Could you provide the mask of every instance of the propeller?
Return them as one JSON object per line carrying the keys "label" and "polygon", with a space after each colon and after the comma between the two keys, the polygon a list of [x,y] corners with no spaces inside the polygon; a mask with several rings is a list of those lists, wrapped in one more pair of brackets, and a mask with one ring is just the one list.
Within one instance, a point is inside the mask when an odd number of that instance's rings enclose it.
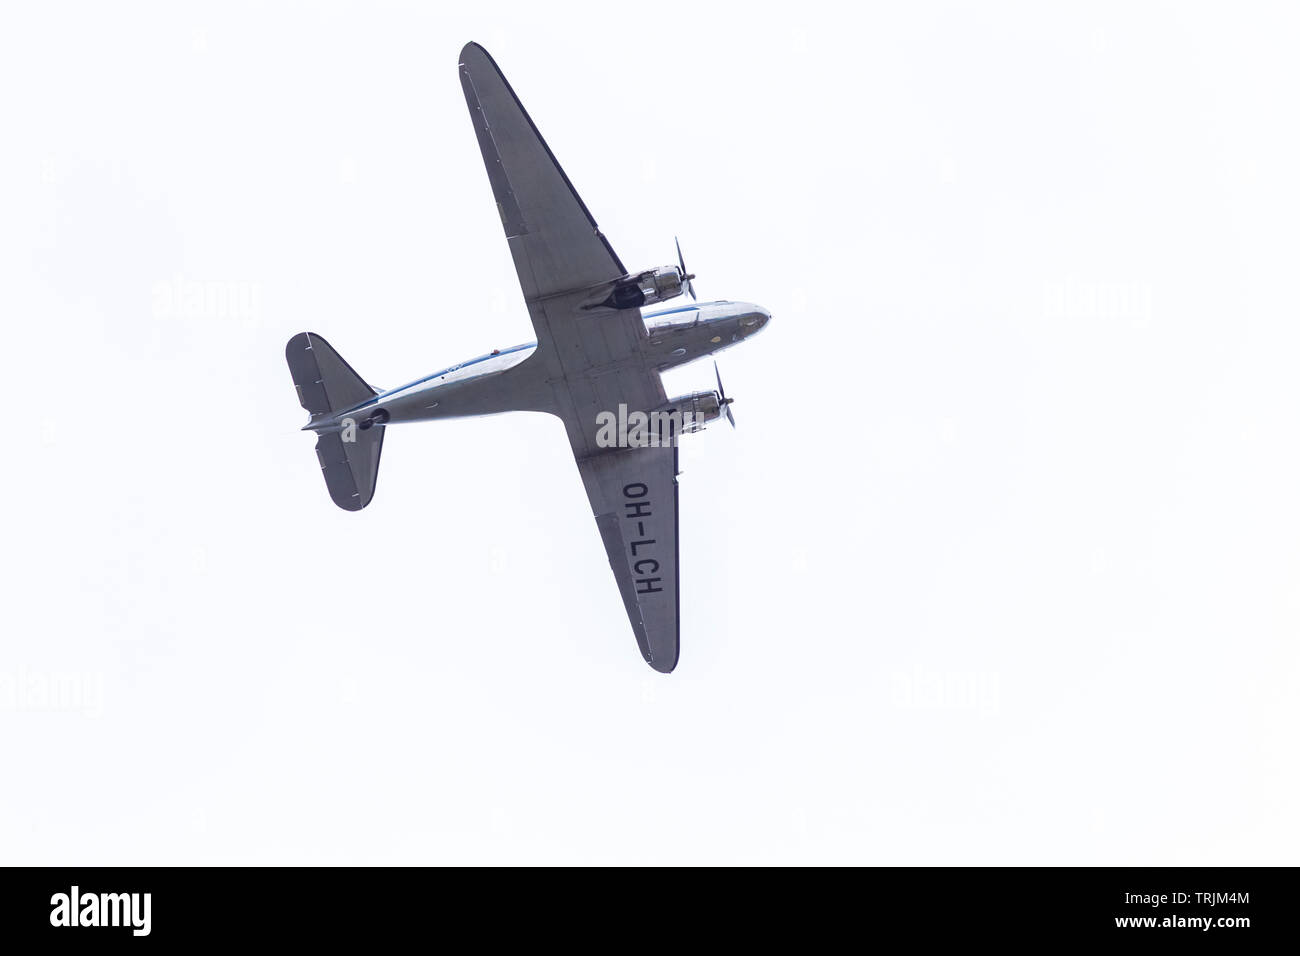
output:
{"label": "propeller", "polygon": [[675,240],[679,261],[680,272],[682,277],[682,289],[695,301],[697,297],[692,282],[696,275],[687,272],[679,241],[675,236]]}
{"label": "propeller", "polygon": [[718,389],[719,401],[726,416],[733,428],[736,426],[734,416],[731,410],[730,405],[734,402],[734,398],[727,397],[724,390],[716,361],[714,361],[715,373],[718,384]]}

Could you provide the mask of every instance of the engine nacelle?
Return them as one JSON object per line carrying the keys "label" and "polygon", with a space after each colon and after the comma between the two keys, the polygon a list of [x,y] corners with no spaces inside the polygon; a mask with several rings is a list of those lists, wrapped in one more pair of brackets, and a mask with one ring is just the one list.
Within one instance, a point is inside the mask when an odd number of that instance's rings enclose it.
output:
{"label": "engine nacelle", "polygon": [[676,398],[651,412],[651,428],[656,429],[655,416],[659,416],[659,429],[661,434],[666,434],[671,427],[671,434],[686,434],[703,430],[707,423],[719,419],[723,413],[720,397],[715,391],[703,391]]}
{"label": "engine nacelle", "polygon": [[618,309],[635,308],[664,301],[684,294],[684,276],[676,266],[669,265],[645,271],[617,284],[609,297],[599,304]]}

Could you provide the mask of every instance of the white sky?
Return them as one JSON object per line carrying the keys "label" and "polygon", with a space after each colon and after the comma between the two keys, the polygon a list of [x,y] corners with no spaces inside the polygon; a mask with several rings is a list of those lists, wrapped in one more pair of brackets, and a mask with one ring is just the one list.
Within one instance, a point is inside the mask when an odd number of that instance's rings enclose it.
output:
{"label": "white sky", "polygon": [[[0,22],[0,256],[10,415],[0,596],[0,863],[744,862],[1242,864],[1297,862],[1300,558],[1296,265],[1300,261],[1297,24],[1293,6],[1157,4],[732,4],[481,4],[457,17],[421,4],[8,5]],[[492,51],[629,268],[670,262],[678,234],[703,296],[758,301],[775,314],[764,334],[719,358],[740,428],[712,427],[682,448],[682,663],[670,678],[654,674],[638,655],[559,421],[524,415],[390,429],[374,504],[357,516],[329,502],[282,355],[290,334],[320,332],[370,381],[386,387],[531,335],[456,75],[457,51],[472,38]],[[167,308],[165,289],[194,281],[249,308]],[[670,375],[670,394],[711,385],[704,362]]]}

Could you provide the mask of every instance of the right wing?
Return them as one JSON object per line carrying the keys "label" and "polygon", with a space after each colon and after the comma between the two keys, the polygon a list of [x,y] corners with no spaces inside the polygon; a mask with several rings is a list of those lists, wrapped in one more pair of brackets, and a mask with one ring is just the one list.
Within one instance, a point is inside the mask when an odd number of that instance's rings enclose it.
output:
{"label": "right wing", "polygon": [[538,360],[545,362],[552,375],[561,377],[573,370],[582,372],[624,358],[636,350],[646,333],[638,308],[593,313],[580,307],[594,289],[625,277],[625,268],[493,59],[481,46],[469,42],[460,53],[460,77],[496,204],[538,340]]}
{"label": "right wing", "polygon": [[483,47],[471,42],[461,51],[460,68],[462,84],[496,202],[526,299],[530,302],[560,293],[591,287],[625,275],[624,267],[494,61]]}

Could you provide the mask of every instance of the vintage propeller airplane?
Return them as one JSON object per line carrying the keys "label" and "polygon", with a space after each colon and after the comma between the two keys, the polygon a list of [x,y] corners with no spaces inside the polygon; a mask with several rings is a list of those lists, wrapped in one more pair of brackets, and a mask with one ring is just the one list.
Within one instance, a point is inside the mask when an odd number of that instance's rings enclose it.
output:
{"label": "vintage propeller airplane", "polygon": [[[757,305],[728,301],[698,302],[678,244],[678,263],[630,274],[604,236],[493,59],[476,43],[461,50],[459,69],[466,100],[537,340],[479,356],[386,392],[370,387],[319,334],[303,332],[290,339],[285,354],[302,405],[312,416],[305,429],[317,433],[316,449],[331,498],[344,510],[361,511],[373,498],[384,433],[392,424],[528,410],[552,413],[563,421],[641,654],[656,671],[672,672],[679,658],[677,438],[723,416],[736,424],[719,375],[718,389],[669,399],[659,373],[732,346],[764,328],[771,314]],[[687,294],[693,303],[645,314],[642,308]],[[621,410],[635,427],[610,428],[610,417]]]}

